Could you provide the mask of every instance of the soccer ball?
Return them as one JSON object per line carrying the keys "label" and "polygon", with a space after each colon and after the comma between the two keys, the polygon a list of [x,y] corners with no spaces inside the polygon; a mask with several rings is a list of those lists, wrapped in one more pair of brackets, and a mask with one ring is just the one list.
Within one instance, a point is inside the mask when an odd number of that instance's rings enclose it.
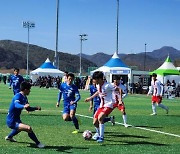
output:
{"label": "soccer ball", "polygon": [[90,140],[92,137],[92,132],[88,130],[85,130],[83,133],[83,138],[86,140]]}

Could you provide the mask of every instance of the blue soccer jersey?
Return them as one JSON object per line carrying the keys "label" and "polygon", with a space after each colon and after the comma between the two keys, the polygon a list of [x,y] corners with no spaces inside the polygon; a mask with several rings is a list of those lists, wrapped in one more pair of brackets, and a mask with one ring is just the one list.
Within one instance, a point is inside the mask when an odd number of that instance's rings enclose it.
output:
{"label": "blue soccer jersey", "polygon": [[13,86],[13,89],[14,95],[19,92],[20,92],[20,85],[24,80],[22,76],[20,75],[12,75],[10,78],[10,87]]}
{"label": "blue soccer jersey", "polygon": [[[100,104],[101,101],[99,96],[97,96],[93,98],[94,106],[94,114],[98,108],[99,108]],[[97,88],[93,85],[90,85],[90,92],[91,96],[95,93],[97,92]]]}
{"label": "blue soccer jersey", "polygon": [[21,123],[20,117],[21,113],[21,112],[24,108],[24,106],[27,102],[28,104],[28,100],[27,97],[21,94],[21,93],[17,93],[19,94],[16,94],[13,98],[9,108],[9,111],[7,117],[6,122],[9,127],[13,129],[17,127],[16,125],[19,123]]}
{"label": "blue soccer jersey", "polygon": [[[62,94],[63,95],[64,109],[63,113],[68,113],[69,115],[70,111],[71,110],[76,110],[77,104],[77,103],[80,99],[80,94],[78,89],[74,84],[70,85],[67,84],[67,83],[63,83],[60,85],[60,89],[59,87],[60,91],[58,97],[58,102],[60,102],[61,98]],[[75,104],[70,104],[71,101],[75,102],[73,103]]]}

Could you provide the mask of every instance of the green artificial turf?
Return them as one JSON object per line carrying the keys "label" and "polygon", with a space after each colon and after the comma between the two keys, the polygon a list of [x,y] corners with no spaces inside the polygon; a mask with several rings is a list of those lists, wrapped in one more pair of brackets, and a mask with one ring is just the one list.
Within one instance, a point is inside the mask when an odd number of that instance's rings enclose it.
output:
{"label": "green artificial turf", "polygon": [[[92,113],[88,111],[89,103],[85,103],[84,99],[90,95],[88,91],[81,90],[81,99],[78,103],[77,114],[89,116],[85,117],[80,116],[81,122],[79,134],[73,134],[71,133],[74,129],[72,122],[66,122],[62,120],[62,101],[59,108],[55,107],[57,99],[58,89],[48,89],[36,87],[32,87],[31,93],[28,97],[31,106],[41,106],[43,111],[37,111],[30,113],[23,111],[21,117],[22,123],[28,124],[32,127],[38,138],[42,143],[47,146],[43,149],[36,148],[33,142],[28,137],[27,133],[23,132],[14,137],[18,141],[15,143],[5,141],[4,138],[11,130],[6,125],[5,121],[9,106],[13,95],[12,90],[8,90],[8,86],[1,83],[0,88],[0,153],[50,153],[50,154],[62,152],[63,153],[105,153],[146,154],[160,153],[165,154],[167,153],[172,154],[179,153],[180,149],[180,99],[178,98],[171,100],[163,99],[163,103],[169,107],[169,115],[166,115],[164,110],[157,108],[158,116],[150,116],[151,110],[151,97],[147,97],[146,95],[130,95],[124,100],[126,107],[126,111],[128,118],[128,124],[133,125],[133,127],[126,128],[119,124],[112,126],[110,122],[105,124],[105,139],[104,143],[100,144],[92,140],[88,141],[83,139],[82,134],[84,130],[91,130],[94,134],[94,128],[92,124]],[[110,114],[115,116],[116,122],[122,123],[122,113],[116,109]],[[169,133],[169,135],[150,131],[151,130],[156,130],[162,132]],[[171,134],[179,135],[179,137],[172,136]]]}

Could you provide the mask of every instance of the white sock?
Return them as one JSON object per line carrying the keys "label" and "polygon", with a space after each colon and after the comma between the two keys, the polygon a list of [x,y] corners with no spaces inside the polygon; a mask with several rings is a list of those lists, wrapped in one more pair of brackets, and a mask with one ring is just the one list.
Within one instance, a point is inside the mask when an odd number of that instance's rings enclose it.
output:
{"label": "white sock", "polygon": [[127,115],[122,115],[124,124],[127,124]]}
{"label": "white sock", "polygon": [[99,124],[99,133],[101,138],[104,138],[104,124]]}
{"label": "white sock", "polygon": [[152,109],[153,113],[157,114],[156,113],[156,104],[154,102],[152,105]]}
{"label": "white sock", "polygon": [[168,109],[165,105],[161,104],[156,105],[166,110]]}
{"label": "white sock", "polygon": [[95,127],[96,134],[97,132],[99,135],[99,128]]}

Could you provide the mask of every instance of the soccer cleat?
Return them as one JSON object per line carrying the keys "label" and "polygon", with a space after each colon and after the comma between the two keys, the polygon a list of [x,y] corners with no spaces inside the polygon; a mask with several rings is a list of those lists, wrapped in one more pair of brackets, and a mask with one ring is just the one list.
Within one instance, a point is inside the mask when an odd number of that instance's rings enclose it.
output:
{"label": "soccer cleat", "polygon": [[99,143],[100,143],[104,142],[104,138],[100,137],[97,139],[98,144]]}
{"label": "soccer cleat", "polygon": [[79,130],[75,130],[71,133],[76,134],[80,133],[79,132]]}
{"label": "soccer cleat", "polygon": [[5,138],[5,140],[12,142],[18,142],[12,137],[13,138],[9,138],[7,135]]}
{"label": "soccer cleat", "polygon": [[151,113],[153,114],[149,114],[152,116],[158,115],[155,113]]}
{"label": "soccer cleat", "polygon": [[130,126],[128,124],[124,124],[124,127],[127,128]]}
{"label": "soccer cleat", "polygon": [[113,126],[115,125],[115,118],[116,117],[112,116],[111,115],[110,120]]}
{"label": "soccer cleat", "polygon": [[99,134],[97,133],[95,133],[92,138],[93,140],[97,140],[99,138]]}
{"label": "soccer cleat", "polygon": [[44,144],[40,143],[36,146],[39,148],[44,148],[46,146]]}

